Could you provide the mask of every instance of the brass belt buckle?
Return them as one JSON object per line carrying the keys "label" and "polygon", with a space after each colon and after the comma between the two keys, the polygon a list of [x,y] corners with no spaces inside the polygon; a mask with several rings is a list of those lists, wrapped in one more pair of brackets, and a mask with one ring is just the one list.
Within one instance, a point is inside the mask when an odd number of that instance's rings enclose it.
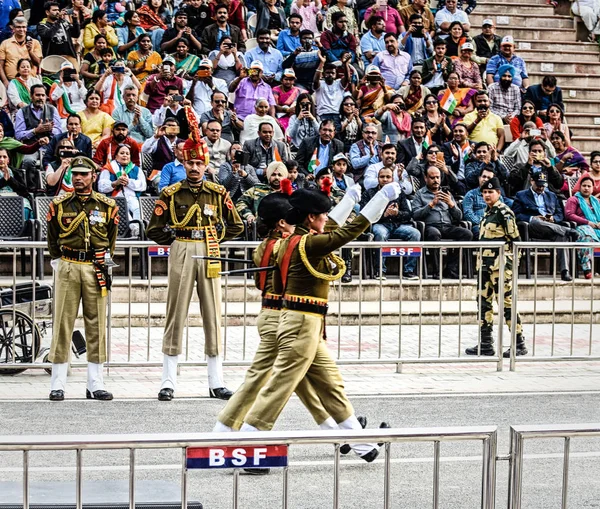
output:
{"label": "brass belt buckle", "polygon": [[203,238],[202,233],[204,233],[200,230],[192,230],[191,233],[191,238],[195,240],[200,240]]}

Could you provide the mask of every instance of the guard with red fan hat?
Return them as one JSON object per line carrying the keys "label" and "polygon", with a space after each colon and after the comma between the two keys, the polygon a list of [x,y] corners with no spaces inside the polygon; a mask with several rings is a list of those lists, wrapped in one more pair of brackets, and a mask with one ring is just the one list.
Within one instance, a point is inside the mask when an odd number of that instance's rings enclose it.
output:
{"label": "guard with red fan hat", "polygon": [[196,284],[202,316],[207,360],[210,397],[228,400],[232,394],[225,386],[222,373],[221,340],[221,294],[220,261],[195,258],[199,256],[220,257],[219,242],[232,239],[243,233],[244,227],[227,190],[222,186],[203,179],[209,160],[208,148],[205,141],[193,133],[183,146],[183,162],[186,172],[186,179],[164,189],[155,204],[155,208],[146,233],[148,238],[161,245],[172,245],[169,254],[168,287],[165,329],[163,339],[163,374],[158,399],[162,401],[172,401],[176,384],[178,356],[182,353],[182,336],[193,291]]}

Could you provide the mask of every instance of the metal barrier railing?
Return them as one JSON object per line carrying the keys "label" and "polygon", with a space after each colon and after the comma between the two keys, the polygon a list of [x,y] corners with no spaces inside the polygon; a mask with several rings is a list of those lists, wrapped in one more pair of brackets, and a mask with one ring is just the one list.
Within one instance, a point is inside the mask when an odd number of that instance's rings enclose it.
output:
{"label": "metal barrier railing", "polygon": [[524,443],[526,439],[534,439],[560,438],[564,439],[561,496],[561,509],[567,509],[569,477],[569,469],[571,438],[594,437],[600,437],[600,424],[551,425],[541,426],[543,425],[510,426],[510,466],[508,492],[508,509],[521,509],[521,503],[523,488]]}
{"label": "metal barrier railing", "polygon": [[[394,481],[391,469],[392,443],[433,443],[432,508],[440,508],[440,446],[442,442],[480,441],[483,445],[481,475],[481,509],[495,509],[497,440],[497,426],[480,426],[475,427],[461,427],[386,429],[351,431],[300,431],[278,432],[130,435],[0,436],[0,451],[20,451],[23,455],[23,509],[30,509],[30,485],[29,478],[30,458],[29,453],[33,451],[76,451],[76,509],[82,509],[83,463],[83,452],[91,450],[129,450],[129,509],[135,509],[136,463],[136,451],[144,449],[182,449],[181,476],[181,508],[187,509],[188,493],[188,449],[193,448],[212,448],[217,449],[227,447],[288,446],[328,444],[334,446],[333,457],[333,508],[338,509],[340,505],[340,446],[346,443],[382,443],[384,472],[383,479],[383,508],[388,509],[392,507],[391,487]],[[288,487],[290,472],[294,466],[293,461],[283,468],[282,507],[288,508]],[[238,508],[239,490],[239,468],[235,468],[233,480],[233,508]],[[474,479],[468,479],[468,486],[473,486]]]}

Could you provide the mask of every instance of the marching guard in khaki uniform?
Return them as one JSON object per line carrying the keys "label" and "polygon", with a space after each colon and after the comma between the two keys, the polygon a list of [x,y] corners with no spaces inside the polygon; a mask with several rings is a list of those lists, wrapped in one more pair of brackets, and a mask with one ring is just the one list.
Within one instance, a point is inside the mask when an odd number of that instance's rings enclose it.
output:
{"label": "marching guard in khaki uniform", "polygon": [[103,377],[103,364],[106,360],[106,297],[111,284],[105,262],[105,254],[113,255],[118,229],[118,208],[114,200],[92,190],[92,185],[96,178],[96,164],[86,157],[76,155],[67,171],[71,173],[74,191],[57,198],[51,202],[47,216],[48,228],[48,246],[55,274],[54,307],[55,318],[49,359],[52,363],[51,390],[49,400],[62,401],[64,397],[73,329],[80,303],[82,301],[87,351],[88,370],[86,395],[87,399],[112,400],[112,394],[104,390]]}
{"label": "marching guard in khaki uniform", "polygon": [[[291,209],[286,216],[286,222],[297,225],[294,234],[282,241],[277,254],[278,271],[273,276],[275,293],[283,294],[282,310],[277,333],[278,353],[270,379],[260,392],[244,420],[241,431],[270,430],[292,394],[305,376],[314,388],[325,409],[342,429],[363,429],[344,390],[342,377],[327,348],[324,338],[327,303],[330,282],[341,278],[345,271],[344,261],[331,253],[357,237],[381,217],[389,201],[398,197],[401,189],[396,182],[383,187],[351,223],[344,225],[346,219],[360,198],[360,189],[352,188],[347,194],[349,200],[343,200],[332,212],[332,218],[340,227],[328,233],[324,232],[331,204],[328,193],[303,189],[296,191],[290,198]],[[377,444],[352,444],[352,450],[367,462],[373,461],[379,453]]]}
{"label": "marching guard in khaki uniform", "polygon": [[[183,149],[183,162],[188,177],[181,182],[164,189],[158,199],[146,233],[150,239],[161,245],[172,245],[169,256],[168,285],[165,332],[163,338],[163,374],[158,399],[162,401],[171,401],[175,389],[178,358],[182,351],[182,338],[194,285],[197,289],[203,322],[208,369],[210,397],[228,400],[232,394],[225,386],[223,380],[221,350],[221,263],[215,260],[194,259],[193,256],[220,257],[219,242],[233,239],[243,232],[244,226],[227,191],[223,186],[202,179],[209,161],[208,148],[205,142],[194,137],[187,140]],[[168,226],[176,233],[174,241],[170,230]]]}

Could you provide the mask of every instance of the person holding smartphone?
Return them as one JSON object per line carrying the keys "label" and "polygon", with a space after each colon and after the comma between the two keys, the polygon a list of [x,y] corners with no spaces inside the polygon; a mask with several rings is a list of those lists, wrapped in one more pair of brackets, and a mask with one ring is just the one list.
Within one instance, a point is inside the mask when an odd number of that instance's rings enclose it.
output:
{"label": "person holding smartphone", "polygon": [[112,115],[116,107],[122,103],[122,98],[127,87],[133,85],[139,90],[141,86],[137,78],[125,64],[124,60],[117,60],[113,65],[106,70],[100,78],[94,87],[96,91],[101,92],[103,98],[100,109],[110,115]]}

